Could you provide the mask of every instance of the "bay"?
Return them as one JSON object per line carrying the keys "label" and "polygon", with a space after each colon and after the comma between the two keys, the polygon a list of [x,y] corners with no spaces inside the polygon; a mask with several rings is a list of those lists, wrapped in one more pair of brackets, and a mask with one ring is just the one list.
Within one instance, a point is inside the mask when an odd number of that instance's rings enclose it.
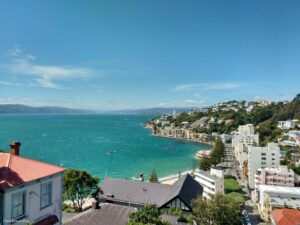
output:
{"label": "bay", "polygon": [[142,172],[148,177],[154,167],[159,177],[177,173],[189,169],[196,168],[198,164],[194,157],[196,152],[201,149],[210,149],[207,145],[151,136],[151,132],[143,127],[143,123],[150,118],[149,116],[133,115],[84,115],[80,114],[76,115],[68,114],[52,115],[16,114],[2,114],[0,117],[0,149],[9,150],[9,143],[14,140],[19,140],[22,144],[20,154],[25,157],[34,159],[69,168],[73,168],[84,169],[95,175],[99,176],[102,181],[105,176],[117,178],[130,178]]}

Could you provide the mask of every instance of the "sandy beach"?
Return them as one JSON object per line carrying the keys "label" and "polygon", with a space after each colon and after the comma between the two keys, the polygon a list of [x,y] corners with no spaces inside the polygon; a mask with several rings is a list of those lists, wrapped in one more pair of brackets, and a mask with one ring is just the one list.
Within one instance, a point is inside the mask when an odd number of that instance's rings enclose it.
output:
{"label": "sandy beach", "polygon": [[[179,177],[179,174],[174,174],[170,175],[167,176],[163,177],[162,177],[158,179],[159,183],[163,184],[167,184],[171,185],[177,181]],[[186,175],[184,174],[190,173],[193,171],[191,170],[186,170],[188,171],[181,172],[181,176]]]}

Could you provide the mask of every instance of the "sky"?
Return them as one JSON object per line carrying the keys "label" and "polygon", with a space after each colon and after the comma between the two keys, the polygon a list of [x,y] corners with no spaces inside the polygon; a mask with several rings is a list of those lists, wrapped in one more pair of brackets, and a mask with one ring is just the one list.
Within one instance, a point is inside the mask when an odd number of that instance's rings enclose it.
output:
{"label": "sky", "polygon": [[62,0],[34,1],[1,0],[0,5],[0,104],[18,103],[35,106],[58,106],[102,110],[146,108],[153,107],[203,107],[227,100],[281,100],[292,99],[300,90],[300,0],[254,0],[250,1],[232,0],[191,0],[187,1],[177,0],[110,0],[66,1]]}

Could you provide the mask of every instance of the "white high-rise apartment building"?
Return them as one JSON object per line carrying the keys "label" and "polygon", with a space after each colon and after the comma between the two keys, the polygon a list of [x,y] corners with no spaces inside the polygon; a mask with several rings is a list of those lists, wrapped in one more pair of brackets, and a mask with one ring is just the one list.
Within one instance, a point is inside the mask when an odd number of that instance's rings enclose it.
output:
{"label": "white high-rise apartment building", "polygon": [[246,124],[248,125],[243,125],[239,126],[238,130],[239,134],[249,135],[253,135],[254,133],[254,128],[253,124]]}
{"label": "white high-rise apartment building", "polygon": [[270,143],[265,147],[258,147],[250,146],[248,149],[248,182],[251,189],[255,189],[255,175],[258,169],[261,168],[279,168],[280,162],[279,160],[280,156],[280,151],[279,147],[277,143]]}
{"label": "white high-rise apartment building", "polygon": [[195,172],[195,176],[194,179],[203,186],[203,197],[209,198],[212,196],[216,195],[217,193],[222,194],[224,194],[224,175],[222,169],[215,168],[211,168],[210,171],[206,171],[198,170]]}
{"label": "white high-rise apartment building", "polygon": [[232,147],[233,147],[236,158],[241,166],[242,166],[244,161],[248,159],[248,147],[251,146],[258,146],[259,144],[259,134],[255,134],[254,126],[252,124],[249,124],[245,125],[239,126],[238,130],[234,135],[232,139]]}

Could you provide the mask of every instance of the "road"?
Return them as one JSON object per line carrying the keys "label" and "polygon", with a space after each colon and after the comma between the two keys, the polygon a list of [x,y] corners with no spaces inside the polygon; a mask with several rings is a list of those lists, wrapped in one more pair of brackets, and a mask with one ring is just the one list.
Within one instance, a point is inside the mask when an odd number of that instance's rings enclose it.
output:
{"label": "road", "polygon": [[[232,175],[236,177],[239,184],[242,188],[242,192],[245,198],[247,199],[245,203],[245,209],[247,212],[248,216],[250,220],[251,225],[261,225],[266,224],[265,222],[264,224],[260,218],[260,215],[256,209],[252,201],[251,200],[250,193],[247,186],[247,182],[244,178],[243,180],[242,172],[238,164],[236,164],[236,168],[231,171]],[[231,148],[230,150],[232,150]]]}

